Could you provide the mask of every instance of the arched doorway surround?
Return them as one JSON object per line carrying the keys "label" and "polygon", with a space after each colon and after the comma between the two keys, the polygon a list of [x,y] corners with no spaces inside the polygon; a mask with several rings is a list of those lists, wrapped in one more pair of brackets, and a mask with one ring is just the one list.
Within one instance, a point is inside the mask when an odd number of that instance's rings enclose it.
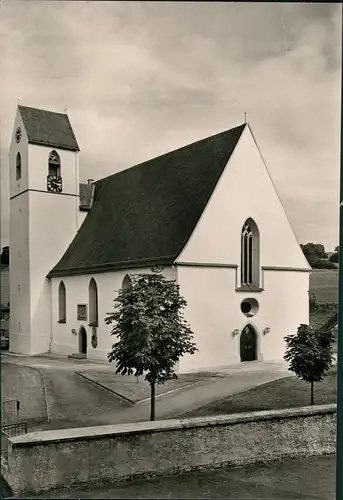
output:
{"label": "arched doorway surround", "polygon": [[249,323],[243,329],[240,336],[240,357],[242,362],[253,361],[258,360],[258,337],[257,332],[253,325]]}

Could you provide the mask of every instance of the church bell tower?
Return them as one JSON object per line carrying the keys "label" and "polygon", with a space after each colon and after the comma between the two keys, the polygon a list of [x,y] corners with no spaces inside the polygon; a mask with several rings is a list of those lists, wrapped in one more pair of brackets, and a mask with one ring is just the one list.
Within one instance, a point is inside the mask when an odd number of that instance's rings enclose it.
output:
{"label": "church bell tower", "polygon": [[30,355],[49,352],[51,342],[51,313],[52,309],[50,284],[46,277],[49,272],[59,260],[73,239],[78,229],[79,178],[78,145],[68,117],[64,114],[18,105],[9,153],[10,185],[10,352]]}

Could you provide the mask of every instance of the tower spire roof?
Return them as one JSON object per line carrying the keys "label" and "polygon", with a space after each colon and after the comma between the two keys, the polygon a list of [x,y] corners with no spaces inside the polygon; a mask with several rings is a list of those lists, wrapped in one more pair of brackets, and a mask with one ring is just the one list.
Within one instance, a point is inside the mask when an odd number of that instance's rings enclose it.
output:
{"label": "tower spire roof", "polygon": [[28,138],[29,143],[74,151],[79,151],[79,147],[77,142],[67,114],[54,112],[25,106],[19,105],[18,106],[23,122]]}

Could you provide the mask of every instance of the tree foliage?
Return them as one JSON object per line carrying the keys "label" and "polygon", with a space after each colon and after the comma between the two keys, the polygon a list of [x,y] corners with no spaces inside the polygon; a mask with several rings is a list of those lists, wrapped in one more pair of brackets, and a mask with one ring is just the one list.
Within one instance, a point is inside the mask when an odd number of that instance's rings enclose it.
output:
{"label": "tree foliage", "polygon": [[113,324],[111,335],[116,336],[116,342],[112,345],[112,349],[108,356],[109,362],[116,362],[116,373],[132,375],[138,377],[143,375],[150,385],[152,393],[152,420],[154,416],[154,394],[155,384],[162,384],[171,379],[177,378],[175,371],[175,365],[184,354],[194,354],[197,349],[193,340],[193,334],[189,326],[183,317],[183,311],[186,306],[186,301],[180,294],[178,285],[173,280],[169,280],[164,277],[160,268],[153,268],[151,273],[134,274],[130,275],[131,283],[128,287],[120,289],[114,301],[114,312],[108,314],[105,320],[106,324]]}
{"label": "tree foliage", "polygon": [[310,264],[313,269],[337,269],[337,267],[335,263],[329,260],[325,259],[316,259],[312,261],[309,261]]}
{"label": "tree foliage", "polygon": [[301,324],[298,329],[296,334],[286,336],[284,339],[286,343],[286,351],[284,358],[289,364],[289,370],[295,373],[296,376],[306,382],[311,384],[311,404],[314,404],[314,396],[313,391],[314,383],[323,380],[326,373],[332,365],[333,361],[333,345],[335,341],[335,337],[332,331],[313,330],[309,325]]}
{"label": "tree foliage", "polygon": [[329,262],[338,263],[339,261],[339,253],[336,252],[332,254],[329,259],[331,261]]}
{"label": "tree foliage", "polygon": [[324,245],[320,244],[316,244],[311,242],[301,245],[303,252],[311,267],[315,269],[336,269],[335,261],[329,259],[325,249]]}
{"label": "tree foliage", "polygon": [[324,245],[311,242],[309,242],[305,244],[300,245],[305,255],[312,259],[312,258],[325,259],[328,257],[326,252],[325,249]]}

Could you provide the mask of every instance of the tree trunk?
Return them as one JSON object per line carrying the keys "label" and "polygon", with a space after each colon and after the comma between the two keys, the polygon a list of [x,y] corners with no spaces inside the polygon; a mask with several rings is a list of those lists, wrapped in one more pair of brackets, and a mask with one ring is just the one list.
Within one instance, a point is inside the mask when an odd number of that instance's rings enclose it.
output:
{"label": "tree trunk", "polygon": [[312,381],[310,382],[311,386],[311,405],[314,405],[314,382]]}
{"label": "tree trunk", "polygon": [[150,383],[151,393],[151,408],[150,417],[150,421],[154,421],[155,419],[155,381],[153,381]]}

